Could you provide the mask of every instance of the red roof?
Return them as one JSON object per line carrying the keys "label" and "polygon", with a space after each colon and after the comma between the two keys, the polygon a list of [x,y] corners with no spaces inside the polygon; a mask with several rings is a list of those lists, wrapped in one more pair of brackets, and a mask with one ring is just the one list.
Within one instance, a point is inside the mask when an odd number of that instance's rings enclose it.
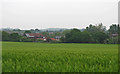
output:
{"label": "red roof", "polygon": [[38,37],[42,36],[43,38],[44,35],[40,33],[25,33],[28,34],[30,36]]}
{"label": "red roof", "polygon": [[49,38],[54,41],[55,40],[57,39],[54,38]]}

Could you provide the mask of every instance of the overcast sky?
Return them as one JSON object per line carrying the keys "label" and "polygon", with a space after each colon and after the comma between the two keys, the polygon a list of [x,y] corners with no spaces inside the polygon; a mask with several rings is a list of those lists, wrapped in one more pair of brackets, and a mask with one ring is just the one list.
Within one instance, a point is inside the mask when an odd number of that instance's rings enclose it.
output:
{"label": "overcast sky", "polygon": [[39,28],[37,29],[52,28],[80,28],[80,29],[84,28],[90,24],[94,24],[103,23],[107,28],[113,23],[117,23],[118,21],[118,1],[120,0],[2,0],[2,21],[2,28],[13,28],[28,29],[32,29]]}

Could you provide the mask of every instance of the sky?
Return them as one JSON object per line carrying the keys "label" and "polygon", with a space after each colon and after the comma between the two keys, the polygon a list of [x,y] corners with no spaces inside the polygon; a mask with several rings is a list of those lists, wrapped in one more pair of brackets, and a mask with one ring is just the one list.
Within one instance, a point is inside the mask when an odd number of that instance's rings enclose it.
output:
{"label": "sky", "polygon": [[0,24],[2,24],[2,28],[11,28],[28,29],[36,29],[54,28],[78,28],[80,29],[85,28],[91,24],[96,24],[101,23],[108,28],[111,24],[118,23],[118,1],[120,0],[3,0],[0,2],[1,4],[0,13],[2,18],[0,18],[1,22]]}

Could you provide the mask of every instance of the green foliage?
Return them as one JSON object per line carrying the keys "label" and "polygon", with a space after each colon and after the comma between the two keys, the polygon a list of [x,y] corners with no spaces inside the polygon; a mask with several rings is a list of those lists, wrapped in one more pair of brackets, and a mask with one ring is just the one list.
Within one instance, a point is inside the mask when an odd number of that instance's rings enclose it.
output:
{"label": "green foliage", "polygon": [[42,32],[43,35],[47,37],[49,37],[49,33],[47,32]]}
{"label": "green foliage", "polygon": [[73,44],[75,43],[70,44],[66,44],[60,43],[60,44],[42,43],[33,43],[27,42],[29,43],[21,42],[2,42],[3,47],[2,48],[2,71],[5,72],[117,72],[118,70],[118,45],[108,44]]}
{"label": "green foliage", "polygon": [[113,37],[109,38],[106,40],[105,39],[105,43],[110,44],[118,44],[118,37]]}
{"label": "green foliage", "polygon": [[21,36],[17,33],[14,33],[10,34],[9,38],[10,36],[10,41],[20,42],[19,41],[21,40]]}
{"label": "green foliage", "polygon": [[8,33],[4,31],[2,31],[2,40],[5,41],[9,41],[10,37],[9,39],[9,33]]}
{"label": "green foliage", "polygon": [[23,37],[21,41],[24,42],[33,42],[35,40],[30,38],[24,37]]}
{"label": "green foliage", "polygon": [[63,37],[61,37],[60,40],[61,42],[65,42],[65,38]]}
{"label": "green foliage", "polygon": [[[118,44],[120,44],[120,26],[118,24]],[[120,2],[119,1],[119,3],[120,3]]]}
{"label": "green foliage", "polygon": [[66,34],[65,37],[65,41],[68,42],[80,42],[81,41],[80,34],[81,33],[80,30],[76,29],[72,29],[71,32]]}
{"label": "green foliage", "polygon": [[31,31],[27,30],[23,33],[31,33]]}
{"label": "green foliage", "polygon": [[102,32],[95,32],[93,33],[86,31],[81,32],[80,30],[76,29],[72,29],[70,32],[65,34],[65,38],[63,37],[60,39],[64,42],[68,42],[77,43],[94,43],[92,42],[99,43],[104,43],[104,39],[105,41],[108,37],[108,35],[101,31]]}
{"label": "green foliage", "polygon": [[113,34],[118,33],[118,25],[114,24],[113,23],[110,27],[109,32]]}
{"label": "green foliage", "polygon": [[66,30],[62,32],[62,36],[63,36],[68,33],[70,33],[71,30]]}
{"label": "green foliage", "polygon": [[86,27],[86,30],[91,33],[101,32],[105,32],[106,30],[105,25],[104,27],[102,23],[101,23],[97,25],[96,26],[91,24],[90,23],[89,27]]}
{"label": "green foliage", "polygon": [[[78,29],[66,30],[62,32],[63,31],[59,32],[52,32],[51,30],[51,34],[49,31],[43,32],[42,32],[38,29],[32,30],[34,29],[28,30],[26,30],[25,33],[32,33],[30,32],[35,33],[41,33],[47,38],[48,38],[46,42],[53,42],[49,39],[51,38],[55,38],[57,36],[62,36],[60,40],[61,40],[61,42],[77,43],[113,43],[111,44],[116,43],[120,43],[120,38],[119,38],[120,36],[118,36],[117,35],[120,32],[119,25],[113,24],[111,25],[109,30],[107,31],[105,27],[102,23],[101,23],[97,25],[93,25],[91,24],[87,27],[86,27],[85,31],[82,31],[82,32]],[[30,42],[34,41],[35,42],[40,42],[42,41],[34,39],[30,39],[26,38],[21,40],[20,36],[13,34],[15,35],[10,35],[6,32],[3,31],[2,34],[3,32],[2,39],[3,37],[3,41],[17,41]],[[113,38],[112,34],[116,34],[116,36],[114,36]],[[19,30],[15,30],[18,31],[22,31],[18,29]],[[19,32],[18,33],[21,35],[21,33]]]}
{"label": "green foliage", "polygon": [[96,32],[94,36],[95,40],[99,43],[104,43],[104,39],[105,41],[108,37],[108,35],[107,35],[103,32],[97,32],[97,34]]}
{"label": "green foliage", "polygon": [[35,40],[38,42],[45,42],[43,40],[39,39]]}
{"label": "green foliage", "polygon": [[81,42],[85,43],[89,43],[92,42],[92,38],[91,34],[87,31],[83,31],[81,35],[82,36],[81,41]]}

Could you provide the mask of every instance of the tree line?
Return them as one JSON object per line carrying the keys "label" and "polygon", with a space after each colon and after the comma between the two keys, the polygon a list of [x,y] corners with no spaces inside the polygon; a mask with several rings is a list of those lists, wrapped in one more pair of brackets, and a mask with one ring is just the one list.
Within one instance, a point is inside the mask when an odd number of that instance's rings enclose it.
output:
{"label": "tree line", "polygon": [[[108,30],[107,31],[105,25],[104,27],[102,23],[101,23],[97,25],[93,25],[91,24],[83,31],[80,30],[75,28],[70,30],[66,30],[63,32],[62,32],[61,36],[62,34],[62,38],[60,40],[61,42],[68,43],[104,43],[115,44],[119,43],[120,38],[117,38],[120,36],[112,36],[113,34],[116,35],[120,32],[119,29],[119,25],[115,24],[112,24]],[[24,36],[22,36],[17,33],[12,33],[10,34],[4,31],[2,31],[2,41],[10,41],[21,42],[19,41],[28,42],[32,42],[36,40],[32,39],[31,39]],[[29,31],[25,31],[25,33],[32,33]],[[48,35],[50,34],[45,33],[46,36],[46,34]]]}
{"label": "tree line", "polygon": [[88,31],[87,30],[82,32],[80,30],[76,29],[72,29],[69,33],[65,34],[65,36],[60,39],[64,42],[73,43],[104,43],[104,42],[109,36],[103,32],[99,32],[91,33]]}
{"label": "tree line", "polygon": [[[118,42],[119,37],[118,39],[119,36],[117,36],[119,32],[119,25],[113,24],[110,26],[109,30],[106,30],[106,27],[101,24],[103,23],[101,23],[97,25],[96,26],[91,24],[91,26],[90,24],[88,28],[87,26],[85,30],[81,32],[80,30],[75,28],[66,33],[65,36],[64,35],[61,39],[62,42],[71,43],[99,43],[114,44],[118,44],[119,40]],[[113,36],[114,35],[116,36]]]}

